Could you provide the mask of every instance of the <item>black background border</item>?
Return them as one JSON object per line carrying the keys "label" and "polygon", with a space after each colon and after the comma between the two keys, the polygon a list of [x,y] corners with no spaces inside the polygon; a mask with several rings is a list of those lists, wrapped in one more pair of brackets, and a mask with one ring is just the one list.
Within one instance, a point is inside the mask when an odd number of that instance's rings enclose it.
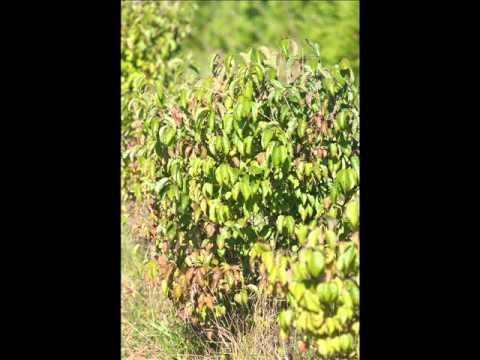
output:
{"label": "black background border", "polygon": [[[8,108],[14,112],[13,120],[3,124],[17,128],[4,130],[7,154],[15,153],[15,161],[5,163],[6,174],[13,184],[4,187],[4,194],[12,196],[12,203],[4,206],[18,222],[6,224],[12,231],[5,244],[16,248],[3,251],[9,261],[5,278],[14,282],[4,297],[16,306],[5,311],[12,316],[9,337],[20,340],[13,349],[17,352],[31,351],[37,356],[43,353],[51,358],[120,358],[120,1],[21,4],[20,8],[4,10],[6,20],[10,20],[5,33],[16,35],[3,56],[10,62],[3,73],[13,81],[7,96],[15,97],[18,103],[8,102]],[[461,266],[463,275],[471,262],[465,260],[466,253],[445,246],[452,237],[459,238],[458,228],[450,226],[452,215],[447,210],[453,201],[451,194],[466,184],[447,176],[438,176],[452,167],[462,168],[461,158],[450,150],[453,145],[452,115],[459,116],[459,108],[448,109],[453,97],[465,94],[448,87],[445,63],[433,61],[448,41],[453,22],[444,23],[457,15],[452,5],[442,9],[439,2],[425,9],[414,3],[378,3],[362,0],[361,5],[360,67],[361,71],[361,351],[363,359],[377,358],[386,359],[434,358],[435,350],[448,358],[462,358],[458,347],[451,356],[447,352],[457,335],[466,337],[465,330],[452,332],[447,324],[467,308],[460,290],[461,305],[450,303],[451,295],[459,293],[461,277],[450,270]],[[462,16],[469,11],[463,7]]]}

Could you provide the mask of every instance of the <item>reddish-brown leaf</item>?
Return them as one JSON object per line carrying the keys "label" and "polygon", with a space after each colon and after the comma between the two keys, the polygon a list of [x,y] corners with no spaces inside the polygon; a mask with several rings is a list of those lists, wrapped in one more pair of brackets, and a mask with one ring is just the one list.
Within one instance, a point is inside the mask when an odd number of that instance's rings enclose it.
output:
{"label": "reddish-brown leaf", "polygon": [[168,266],[168,260],[166,256],[164,255],[160,255],[158,258],[158,263],[160,268],[163,268]]}
{"label": "reddish-brown leaf", "polygon": [[302,341],[298,341],[298,345],[299,351],[303,353],[307,351],[308,349],[308,344],[306,342]]}
{"label": "reddish-brown leaf", "polygon": [[205,284],[203,278],[203,277],[200,271],[196,271],[195,276],[195,280],[198,285],[202,288],[204,288]]}
{"label": "reddish-brown leaf", "polygon": [[330,197],[325,197],[323,203],[324,203],[324,207],[328,210],[332,204],[332,199],[331,201]]}
{"label": "reddish-brown leaf", "polygon": [[173,107],[171,110],[171,114],[177,125],[178,126],[180,126],[182,123],[183,119],[183,115],[181,111],[178,107]]}
{"label": "reddish-brown leaf", "polygon": [[216,229],[214,224],[212,223],[206,223],[205,226],[205,231],[207,235],[208,238],[211,238],[215,233]]}
{"label": "reddish-brown leaf", "polygon": [[217,285],[222,276],[222,272],[217,268],[215,268],[213,269],[213,273],[212,280],[210,286],[212,289],[216,289]]}
{"label": "reddish-brown leaf", "polygon": [[262,152],[257,155],[256,159],[259,165],[263,165],[265,161],[265,152]]}
{"label": "reddish-brown leaf", "polygon": [[132,123],[132,128],[136,129],[143,128],[143,122],[141,120],[137,120]]}
{"label": "reddish-brown leaf", "polygon": [[232,160],[233,163],[235,167],[239,168],[240,166],[240,161],[237,157],[233,157]]}
{"label": "reddish-brown leaf", "polygon": [[214,306],[213,304],[214,302],[212,297],[210,296],[206,296],[205,298],[205,302],[208,308],[213,311],[214,310]]}
{"label": "reddish-brown leaf", "polygon": [[201,309],[205,303],[206,302],[206,298],[203,293],[201,294],[200,295],[198,299],[197,306],[198,309]]}
{"label": "reddish-brown leaf", "polygon": [[188,317],[188,315],[187,311],[185,307],[184,307],[180,309],[179,308],[178,315],[183,321],[186,321]]}
{"label": "reddish-brown leaf", "polygon": [[194,275],[195,271],[193,268],[190,268],[186,273],[186,275],[185,275],[187,283],[190,283]]}
{"label": "reddish-brown leaf", "polygon": [[357,247],[357,249],[360,245],[359,243],[360,241],[359,232],[357,231],[353,233],[350,238],[352,241]]}
{"label": "reddish-brown leaf", "polygon": [[188,158],[192,152],[193,148],[191,145],[188,145],[185,149],[185,157],[187,157]]}

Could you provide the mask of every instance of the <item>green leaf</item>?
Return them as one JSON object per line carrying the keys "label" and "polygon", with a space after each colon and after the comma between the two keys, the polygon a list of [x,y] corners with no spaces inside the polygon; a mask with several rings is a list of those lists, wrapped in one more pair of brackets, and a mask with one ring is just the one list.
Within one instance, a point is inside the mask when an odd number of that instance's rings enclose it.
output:
{"label": "green leaf", "polygon": [[228,137],[229,136],[224,135],[223,138],[223,149],[225,154],[228,154],[230,151],[231,150],[230,141]]}
{"label": "green leaf", "polygon": [[240,293],[238,293],[234,295],[234,301],[240,304],[242,304],[242,299]]}
{"label": "green leaf", "polygon": [[321,283],[317,286],[316,291],[321,302],[327,304],[332,303],[338,299],[339,294],[339,290],[337,285],[333,282],[330,282],[326,283]]}
{"label": "green leaf", "polygon": [[286,216],[284,222],[285,229],[286,229],[288,234],[291,235],[293,235],[295,226],[295,222],[293,217],[291,216]]}
{"label": "green leaf", "polygon": [[174,138],[176,134],[176,129],[172,127],[167,126],[163,126],[159,131],[159,138],[162,143],[168,146],[172,143]]}
{"label": "green leaf", "polygon": [[266,251],[261,254],[263,263],[265,266],[268,273],[269,273],[273,270],[274,264],[274,258],[273,253],[269,251]]}
{"label": "green leaf", "polygon": [[214,222],[218,221],[217,220],[216,211],[217,204],[214,202],[213,202],[209,204],[209,219]]}
{"label": "green leaf", "polygon": [[246,291],[244,290],[243,289],[240,293],[242,304],[245,305],[248,303],[248,295]]}
{"label": "green leaf", "polygon": [[[158,139],[155,144],[155,153],[160,157],[164,157],[164,154],[162,146],[163,146],[161,141]],[[134,155],[132,151],[130,154],[133,155]]]}
{"label": "green leaf", "polygon": [[295,321],[294,322],[294,326],[297,330],[302,331],[303,331],[307,330],[308,326],[308,312],[304,311],[300,311]]}
{"label": "green leaf", "polygon": [[215,129],[215,114],[212,110],[212,112],[210,112],[208,119],[208,128],[211,132],[212,131]]}
{"label": "green leaf", "polygon": [[280,234],[283,230],[284,223],[285,217],[284,215],[279,215],[277,218],[276,223],[277,229]]}
{"label": "green leaf", "polygon": [[338,320],[339,319],[331,318],[327,318],[324,325],[326,332],[326,334],[331,336],[332,335],[338,330],[341,329],[341,326]]}
{"label": "green leaf", "polygon": [[219,249],[223,249],[225,244],[225,241],[224,236],[220,235],[218,235],[216,239],[216,244]]}
{"label": "green leaf", "polygon": [[206,199],[202,199],[202,201],[200,203],[200,207],[203,213],[206,214],[207,210],[207,203]]}
{"label": "green leaf", "polygon": [[360,291],[358,287],[356,286],[352,286],[351,288],[350,286],[349,292],[352,298],[352,301],[354,305],[359,305],[360,299]]}
{"label": "green leaf", "polygon": [[325,267],[325,259],[323,254],[319,251],[314,251],[309,258],[307,263],[307,267],[309,272],[312,276],[312,277],[317,278],[322,275]]}
{"label": "green leaf", "polygon": [[236,201],[238,200],[238,196],[240,192],[240,187],[241,187],[240,183],[236,183],[233,187],[231,192],[232,196],[232,198]]}
{"label": "green leaf", "polygon": [[304,294],[303,298],[301,302],[301,306],[308,310],[313,312],[317,312],[321,311],[320,302],[318,296],[313,292],[309,290],[306,290]]}
{"label": "green leaf", "polygon": [[347,126],[348,117],[348,113],[345,111],[341,111],[337,116],[335,119],[335,123],[336,127],[340,130],[345,130]]}
{"label": "green leaf", "polygon": [[329,146],[329,152],[332,157],[337,157],[338,153],[338,149],[337,144],[333,143],[330,143]]}
{"label": "green leaf", "polygon": [[353,338],[351,334],[344,334],[339,337],[338,336],[339,342],[339,349],[343,352],[348,352],[348,351],[353,349]]}
{"label": "green leaf", "polygon": [[228,114],[226,114],[223,119],[223,133],[227,135],[230,134],[233,128],[233,119],[232,115]]}
{"label": "green leaf", "polygon": [[305,245],[308,232],[308,227],[302,223],[295,228],[295,233],[299,242],[301,245]]}
{"label": "green leaf", "polygon": [[322,237],[322,231],[321,229],[317,227],[309,233],[307,241],[307,244],[311,247],[313,247],[318,246]]}
{"label": "green leaf", "polygon": [[299,282],[293,282],[289,284],[289,290],[297,301],[300,301],[306,290],[305,286],[303,283]]}
{"label": "green leaf", "polygon": [[215,178],[217,182],[220,186],[223,186],[224,182],[224,177],[222,172],[223,168],[223,167],[221,164],[215,171]]}
{"label": "green leaf", "polygon": [[352,166],[354,169],[356,173],[357,177],[358,180],[360,176],[360,160],[358,156],[353,156],[351,159]]}
{"label": "green leaf", "polygon": [[203,114],[209,110],[208,108],[205,107],[197,109],[193,116],[194,116],[194,121],[197,122],[202,114]]}
{"label": "green leaf", "polygon": [[254,102],[252,105],[252,118],[254,122],[257,122],[258,116],[258,111],[261,106],[261,104],[257,102]]}
{"label": "green leaf", "polygon": [[236,294],[235,294],[234,298],[235,302],[240,303],[238,304],[246,305],[248,302],[248,295],[245,290],[243,290]]}
{"label": "green leaf", "polygon": [[185,194],[181,194],[180,202],[180,206],[179,208],[182,213],[186,211],[189,206],[190,202],[189,196]]}
{"label": "green leaf", "polygon": [[273,137],[274,133],[272,128],[268,127],[263,131],[261,140],[261,144],[263,148],[265,150]]}
{"label": "green leaf", "polygon": [[239,175],[239,170],[234,168],[228,165],[227,170],[229,177],[229,183],[234,185],[237,180]]}
{"label": "green leaf", "polygon": [[168,179],[170,178],[161,178],[155,185],[155,193],[160,194],[160,193],[167,185],[170,180]]}
{"label": "green leaf", "polygon": [[331,347],[325,339],[318,339],[316,343],[318,353],[323,357],[328,357],[334,354],[332,350]]}
{"label": "green leaf", "polygon": [[215,314],[217,317],[221,317],[225,315],[226,313],[226,309],[224,305],[216,305],[214,309],[215,309]]}
{"label": "green leaf", "polygon": [[307,268],[307,265],[305,260],[299,263],[293,263],[291,266],[294,280],[297,281],[301,282],[307,280],[309,280],[310,276],[310,274]]}
{"label": "green leaf", "polygon": [[336,233],[329,229],[325,232],[325,238],[329,246],[334,249],[336,246],[337,242],[337,238]]}
{"label": "green leaf", "polygon": [[354,313],[351,307],[350,307],[343,305],[344,306],[340,306],[337,311],[336,317],[342,325],[344,325],[353,318],[354,314]]}
{"label": "green leaf", "polygon": [[210,151],[210,152],[214,157],[217,153],[216,148],[216,138],[211,138],[209,141],[208,147]]}
{"label": "green leaf", "polygon": [[285,331],[288,329],[291,324],[294,317],[294,314],[292,310],[290,309],[286,309],[288,310],[283,310],[279,315],[279,323],[281,328]]}
{"label": "green leaf", "polygon": [[359,333],[360,324],[358,320],[357,322],[355,322],[352,326],[352,328],[351,326],[353,332],[358,335]]}
{"label": "green leaf", "polygon": [[215,146],[216,152],[220,152],[222,151],[223,139],[222,137],[218,136],[216,136],[215,139]]}
{"label": "green leaf", "polygon": [[253,88],[253,84],[251,80],[249,80],[246,85],[245,92],[245,98],[249,99],[253,99],[253,92],[254,94]]}
{"label": "green leaf", "polygon": [[213,193],[213,185],[210,183],[204,183],[204,184],[202,188],[202,192],[204,196],[212,197]]}
{"label": "green leaf", "polygon": [[347,221],[351,224],[353,230],[357,229],[359,225],[360,215],[360,204],[357,198],[356,200],[352,200],[348,203],[347,204],[345,208],[345,217]]}
{"label": "green leaf", "polygon": [[344,193],[348,193],[350,191],[356,186],[357,182],[357,178],[355,170],[351,168],[346,168],[348,169],[343,169],[339,171],[336,175],[336,181],[340,186]]}
{"label": "green leaf", "polygon": [[253,257],[262,256],[264,256],[262,255],[270,250],[269,248],[266,244],[260,243],[256,243],[252,248],[250,255]]}
{"label": "green leaf", "polygon": [[284,147],[282,146],[276,146],[273,148],[272,155],[272,165],[275,167],[280,167],[283,161],[284,155]]}
{"label": "green leaf", "polygon": [[323,81],[323,85],[327,91],[330,95],[335,95],[335,91],[336,91],[334,80],[331,78],[325,78]]}
{"label": "green leaf", "polygon": [[253,139],[252,136],[249,136],[245,138],[243,142],[244,146],[244,150],[245,154],[249,156],[250,155],[252,154],[252,143]]}
{"label": "green leaf", "polygon": [[335,353],[337,353],[341,352],[340,345],[340,339],[339,337],[336,337],[328,339],[329,344],[330,344],[333,349]]}
{"label": "green leaf", "polygon": [[246,202],[250,198],[251,192],[250,184],[248,176],[245,176],[240,183],[240,192],[241,192],[244,199]]}
{"label": "green leaf", "polygon": [[346,58],[342,58],[342,60],[340,62],[340,69],[345,70],[347,70],[351,68],[351,66],[349,60]]}
{"label": "green leaf", "polygon": [[345,252],[341,255],[340,256],[337,261],[337,267],[338,271],[339,271],[345,275],[350,271],[355,255],[355,251],[353,246],[349,246]]}
{"label": "green leaf", "polygon": [[241,156],[244,156],[245,154],[245,146],[243,142],[239,139],[238,139],[235,144],[238,151]]}

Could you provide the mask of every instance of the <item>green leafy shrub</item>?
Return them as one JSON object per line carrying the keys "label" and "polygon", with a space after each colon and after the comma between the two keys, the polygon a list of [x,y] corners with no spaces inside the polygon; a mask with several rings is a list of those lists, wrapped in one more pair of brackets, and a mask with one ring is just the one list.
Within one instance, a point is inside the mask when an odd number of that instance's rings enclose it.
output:
{"label": "green leafy shrub", "polygon": [[[121,104],[122,126],[122,186],[124,197],[133,191],[138,199],[142,191],[141,186],[143,182],[142,178],[150,178],[153,164],[142,156],[142,150],[137,156],[133,150],[138,144],[140,149],[147,142],[143,128],[144,123],[152,116],[152,105],[159,106],[168,98],[173,96],[187,80],[187,70],[192,67],[190,59],[181,51],[182,43],[192,30],[190,25],[195,8],[194,4],[186,2],[138,2],[122,2],[121,51]],[[155,98],[149,97],[148,89],[155,89]]]}
{"label": "green leafy shrub", "polygon": [[178,74],[178,66],[183,62],[181,56],[182,42],[191,32],[191,21],[196,7],[188,3],[176,2],[140,2],[122,2],[121,51],[121,63],[122,93],[131,89],[135,78],[142,75],[160,85],[165,86],[171,83],[176,83],[175,78]]}
{"label": "green leafy shrub", "polygon": [[142,109],[149,108],[140,122],[144,141],[125,153],[128,158],[133,153],[144,168],[138,196],[148,196],[158,224],[152,231],[152,238],[157,243],[156,270],[164,279],[164,291],[180,306],[180,315],[194,324],[206,328],[227,313],[247,311],[250,301],[259,288],[286,300],[287,306],[278,319],[285,339],[293,327],[305,337],[299,345],[301,352],[310,346],[323,357],[355,357],[358,352],[359,295],[359,107],[353,72],[345,61],[328,68],[318,60],[306,63],[295,43],[284,42],[281,54],[262,48],[243,54],[243,61],[237,66],[232,56],[215,56],[211,63],[212,75],[178,91],[177,95],[159,103],[155,90],[140,83]]}

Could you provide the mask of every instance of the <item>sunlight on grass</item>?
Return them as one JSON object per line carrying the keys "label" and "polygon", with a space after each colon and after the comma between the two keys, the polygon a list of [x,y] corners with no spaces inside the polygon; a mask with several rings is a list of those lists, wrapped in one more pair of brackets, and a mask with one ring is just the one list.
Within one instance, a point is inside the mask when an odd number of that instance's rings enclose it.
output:
{"label": "sunlight on grass", "polygon": [[138,245],[134,245],[129,236],[128,232],[124,230],[122,236],[122,256],[121,260],[122,282],[122,321],[121,325],[122,335],[122,359],[194,359],[181,354],[195,353],[194,341],[189,338],[185,326],[176,319],[174,311],[171,305],[161,292],[160,285],[149,282],[145,280],[144,250]]}

